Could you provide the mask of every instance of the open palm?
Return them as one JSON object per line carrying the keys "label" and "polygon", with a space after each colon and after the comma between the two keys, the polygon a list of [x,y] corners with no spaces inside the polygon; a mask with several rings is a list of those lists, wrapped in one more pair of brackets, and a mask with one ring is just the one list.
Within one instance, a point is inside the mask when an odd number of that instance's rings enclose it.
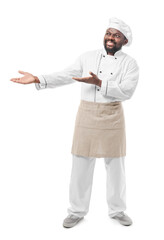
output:
{"label": "open palm", "polygon": [[36,82],[35,81],[35,77],[30,73],[22,71],[18,71],[19,73],[25,75],[23,77],[19,78],[14,78],[10,79],[11,81],[22,84],[28,84]]}
{"label": "open palm", "polygon": [[97,75],[90,71],[89,73],[91,76],[87,77],[83,77],[79,78],[77,77],[73,77],[71,78],[77,81],[86,83],[90,84],[94,84],[98,86],[101,86],[101,81],[97,76]]}

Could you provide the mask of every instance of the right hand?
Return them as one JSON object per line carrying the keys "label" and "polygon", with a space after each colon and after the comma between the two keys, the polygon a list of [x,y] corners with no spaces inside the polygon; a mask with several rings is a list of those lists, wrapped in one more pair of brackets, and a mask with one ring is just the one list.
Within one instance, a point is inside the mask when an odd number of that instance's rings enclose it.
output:
{"label": "right hand", "polygon": [[22,84],[38,83],[40,82],[38,78],[27,72],[21,71],[19,70],[18,72],[21,74],[25,75],[24,76],[20,78],[14,78],[10,79],[11,81]]}

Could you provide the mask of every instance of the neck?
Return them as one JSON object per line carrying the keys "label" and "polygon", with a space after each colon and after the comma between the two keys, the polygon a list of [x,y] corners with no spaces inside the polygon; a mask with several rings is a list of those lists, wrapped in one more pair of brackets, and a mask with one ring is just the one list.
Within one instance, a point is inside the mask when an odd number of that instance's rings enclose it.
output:
{"label": "neck", "polygon": [[107,51],[107,55],[111,55],[114,56],[115,52],[114,53],[108,52]]}

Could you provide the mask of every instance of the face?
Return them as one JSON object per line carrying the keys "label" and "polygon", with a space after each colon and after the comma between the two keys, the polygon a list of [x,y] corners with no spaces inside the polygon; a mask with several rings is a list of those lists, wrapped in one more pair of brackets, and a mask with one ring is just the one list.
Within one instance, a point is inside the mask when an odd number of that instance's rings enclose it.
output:
{"label": "face", "polygon": [[113,55],[122,48],[122,46],[126,44],[128,41],[123,34],[119,31],[113,28],[108,28],[106,31],[104,38],[104,46],[107,52],[107,54],[112,55]]}

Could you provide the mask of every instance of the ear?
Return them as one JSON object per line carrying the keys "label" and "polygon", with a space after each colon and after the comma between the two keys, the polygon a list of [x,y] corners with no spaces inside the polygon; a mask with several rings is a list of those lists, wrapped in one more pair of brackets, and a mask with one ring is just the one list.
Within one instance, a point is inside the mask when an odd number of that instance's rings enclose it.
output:
{"label": "ear", "polygon": [[126,45],[128,43],[128,39],[125,39],[124,42],[123,46],[124,45]]}

